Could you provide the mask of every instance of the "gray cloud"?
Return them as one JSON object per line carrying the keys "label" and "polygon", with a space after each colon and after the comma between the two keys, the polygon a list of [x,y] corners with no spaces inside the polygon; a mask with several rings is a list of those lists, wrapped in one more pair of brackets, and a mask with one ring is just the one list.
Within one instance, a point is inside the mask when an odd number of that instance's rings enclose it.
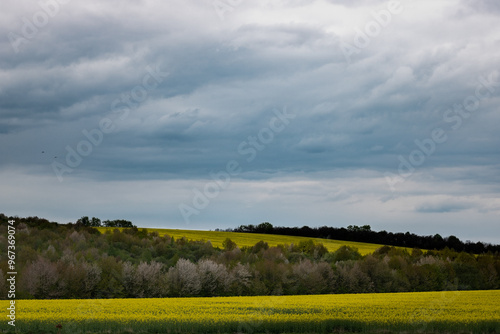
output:
{"label": "gray cloud", "polygon": [[420,206],[416,208],[416,212],[429,213],[440,213],[459,212],[471,208],[471,204],[465,203],[442,202],[444,203],[427,203]]}
{"label": "gray cloud", "polygon": [[468,0],[463,0],[462,3],[473,11],[483,13],[493,13],[495,14],[500,12],[500,5],[497,1],[491,0],[480,0],[476,1]]}
{"label": "gray cloud", "polygon": [[[499,138],[497,128],[500,85],[498,75],[498,38],[492,26],[498,21],[498,6],[492,1],[443,3],[428,1],[415,2],[401,1],[402,13],[392,15],[389,23],[373,36],[367,35],[367,28],[388,5],[383,1],[346,2],[346,1],[243,3],[225,14],[222,21],[211,4],[192,1],[152,2],[72,2],[64,5],[14,52],[8,34],[23,36],[24,25],[42,10],[38,3],[29,4],[7,1],[0,25],[0,89],[0,171],[16,170],[59,182],[53,170],[54,161],[67,166],[68,148],[77,150],[79,143],[88,139],[83,132],[98,129],[102,119],[111,118],[115,126],[64,178],[66,182],[83,179],[102,184],[159,180],[177,181],[185,188],[187,201],[194,180],[209,180],[211,172],[223,170],[229,160],[237,160],[243,170],[233,179],[263,190],[267,181],[288,176],[290,181],[315,179],[319,173],[341,174],[354,181],[361,171],[368,171],[370,181],[382,179],[385,172],[398,176],[402,156],[408,162],[413,152],[422,149],[415,142],[429,141],[435,129],[443,129],[447,139],[442,143],[436,143],[432,151],[404,182],[399,182],[396,194],[383,181],[377,198],[407,198],[407,221],[414,221],[413,215],[452,214],[473,208],[494,214],[495,201],[486,206],[460,207],[452,203],[471,203],[451,198],[424,201],[418,196],[439,194],[442,186],[459,183],[474,189],[474,194],[487,193],[490,199],[498,195]],[[113,101],[124,98],[143,83],[148,66],[169,74],[122,118],[112,110]],[[254,159],[237,149],[267,129],[276,109],[285,108],[296,116],[266,144],[260,143]],[[341,43],[355,44],[360,30],[369,38],[369,45],[359,48],[348,64]],[[254,203],[255,215],[248,215],[252,220],[265,215],[258,208],[278,219],[280,215],[252,197],[254,192],[243,200]],[[350,199],[349,185],[324,192],[323,198]],[[473,112],[454,109],[455,105],[471,102],[480,87],[481,98]],[[370,208],[373,192],[361,188],[355,192],[356,200]],[[198,217],[209,225],[216,220],[213,206]],[[426,180],[427,188],[415,190],[413,181]],[[304,206],[319,199],[309,194],[303,198]],[[174,204],[164,217],[179,217]],[[391,212],[388,204],[380,217]],[[488,87],[483,86],[490,76],[492,80]],[[152,209],[159,218],[161,209]]]}

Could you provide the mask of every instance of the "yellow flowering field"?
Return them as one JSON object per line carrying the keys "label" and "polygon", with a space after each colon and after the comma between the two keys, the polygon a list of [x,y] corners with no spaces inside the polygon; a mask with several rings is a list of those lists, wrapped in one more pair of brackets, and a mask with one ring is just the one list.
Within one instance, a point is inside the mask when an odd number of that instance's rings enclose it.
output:
{"label": "yellow flowering field", "polygon": [[[20,333],[39,332],[57,333],[56,325],[61,324],[61,333],[176,333],[325,333],[334,331],[357,332],[375,332],[386,331],[416,333],[445,332],[500,333],[500,290],[487,291],[462,291],[376,294],[323,295],[192,298],[77,300],[17,300],[16,330]],[[6,309],[9,301],[0,301],[1,309]],[[4,320],[2,331],[8,327]]]}
{"label": "yellow flowering field", "polygon": [[[357,248],[361,255],[368,255],[384,245],[356,242],[317,238],[312,238],[292,236],[265,234],[232,232],[214,231],[189,230],[167,229],[159,229],[147,228],[147,232],[157,232],[160,236],[167,235],[179,239],[183,237],[189,240],[201,240],[210,241],[214,247],[222,247],[222,243],[226,238],[230,238],[234,242],[240,247],[247,246],[253,246],[261,240],[267,242],[269,246],[275,246],[279,244],[298,244],[300,241],[313,240],[318,243],[322,243],[327,248],[329,252],[334,252],[342,246],[346,245]],[[111,231],[117,228],[104,227],[98,227],[102,234],[109,230]],[[124,228],[118,228],[121,230]]]}

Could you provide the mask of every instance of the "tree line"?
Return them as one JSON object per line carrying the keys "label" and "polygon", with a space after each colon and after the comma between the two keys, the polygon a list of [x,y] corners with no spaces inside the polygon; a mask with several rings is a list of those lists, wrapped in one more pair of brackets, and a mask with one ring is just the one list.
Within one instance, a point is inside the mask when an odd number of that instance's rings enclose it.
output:
{"label": "tree line", "polygon": [[122,227],[126,228],[133,227],[137,227],[130,221],[121,219],[115,220],[106,220],[102,221],[98,218],[94,217],[90,218],[88,216],[84,216],[77,220],[76,225],[91,227]]}
{"label": "tree line", "polygon": [[493,245],[488,243],[468,241],[464,242],[452,235],[444,238],[438,234],[431,236],[420,236],[409,232],[403,233],[395,233],[384,231],[372,231],[370,225],[359,226],[355,225],[350,225],[346,228],[342,227],[341,228],[325,226],[312,228],[308,226],[298,227],[276,227],[267,222],[256,225],[242,225],[237,228],[226,230],[234,232],[257,233],[298,236],[317,238],[323,238],[339,240],[380,244],[411,248],[430,249],[441,250],[447,248],[452,249],[458,252],[464,251],[475,254],[480,254],[490,252],[500,252],[500,245]]}
{"label": "tree line", "polygon": [[[71,222],[65,224],[71,228],[74,224],[76,228],[83,227],[133,227],[137,228],[131,221],[121,219],[113,220],[107,220],[101,221],[101,219],[95,217],[89,218],[88,216],[84,216],[77,220],[75,224]],[[51,222],[48,220],[37,216],[27,217],[8,217],[4,214],[0,212],[0,223],[6,223],[10,219],[16,220],[17,223],[22,223],[29,227],[36,227],[40,229],[58,227],[60,224],[56,222]]]}
{"label": "tree line", "polygon": [[[294,244],[271,247],[263,240],[251,247],[240,247],[229,239],[224,240],[223,247],[213,247],[210,241],[193,241],[150,233],[147,229],[129,228],[101,233],[93,227],[74,224],[45,224],[41,228],[16,217],[16,240],[17,254],[16,269],[18,273],[17,298],[113,298],[213,296],[312,294],[380,292],[429,291],[472,289],[500,289],[500,254],[496,253],[474,255],[447,249],[424,252],[418,249],[407,250],[386,245],[372,254],[362,256],[355,248],[344,246],[334,252],[329,252],[322,244],[309,240]],[[0,255],[0,296],[6,297],[7,256],[4,251]],[[7,249],[7,225],[0,215],[0,249]]]}

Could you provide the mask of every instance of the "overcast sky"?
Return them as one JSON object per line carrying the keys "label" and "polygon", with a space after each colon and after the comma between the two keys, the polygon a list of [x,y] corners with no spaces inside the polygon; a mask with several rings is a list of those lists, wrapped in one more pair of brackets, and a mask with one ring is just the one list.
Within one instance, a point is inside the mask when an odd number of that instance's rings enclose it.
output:
{"label": "overcast sky", "polygon": [[0,211],[8,215],[37,216],[64,223],[84,216],[132,220],[137,226],[194,229],[228,228],[267,221],[280,226],[323,226],[372,225],[372,229],[432,235],[455,235],[464,240],[500,243],[500,29],[500,2],[493,0],[422,0],[418,1],[280,0],[77,1],[59,0],[24,1],[4,0],[0,6]]}

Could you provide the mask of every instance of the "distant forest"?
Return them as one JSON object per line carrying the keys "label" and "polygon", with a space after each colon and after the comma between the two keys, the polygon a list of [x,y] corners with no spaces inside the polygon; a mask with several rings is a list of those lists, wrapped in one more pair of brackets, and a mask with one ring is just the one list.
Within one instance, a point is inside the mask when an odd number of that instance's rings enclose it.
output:
{"label": "distant forest", "polygon": [[[423,251],[417,248],[410,250],[387,246],[382,247],[372,254],[362,256],[354,247],[344,246],[331,253],[321,244],[310,239],[296,244],[271,247],[263,240],[250,247],[240,247],[228,237],[221,248],[212,246],[211,241],[195,241],[164,236],[135,227],[110,230],[104,233],[86,223],[58,224],[37,217],[15,218],[17,288],[16,299],[175,297],[316,294],[349,293],[500,289],[500,254],[491,252],[477,255],[450,249]],[[6,298],[8,288],[5,275],[8,271],[7,239],[8,216],[0,215],[0,298]]]}
{"label": "distant forest", "polygon": [[416,248],[434,250],[442,250],[446,248],[452,249],[458,252],[465,252],[479,254],[500,252],[500,245],[494,245],[487,243],[467,241],[463,242],[453,235],[444,238],[438,234],[431,236],[420,236],[409,232],[403,233],[393,233],[385,231],[372,231],[370,225],[359,226],[351,225],[346,228],[329,227],[325,226],[313,228],[307,226],[299,227],[275,227],[267,221],[257,225],[242,225],[238,228],[225,230],[235,232],[258,233],[307,237],[316,238],[322,238],[349,241],[371,243],[412,248]]}

